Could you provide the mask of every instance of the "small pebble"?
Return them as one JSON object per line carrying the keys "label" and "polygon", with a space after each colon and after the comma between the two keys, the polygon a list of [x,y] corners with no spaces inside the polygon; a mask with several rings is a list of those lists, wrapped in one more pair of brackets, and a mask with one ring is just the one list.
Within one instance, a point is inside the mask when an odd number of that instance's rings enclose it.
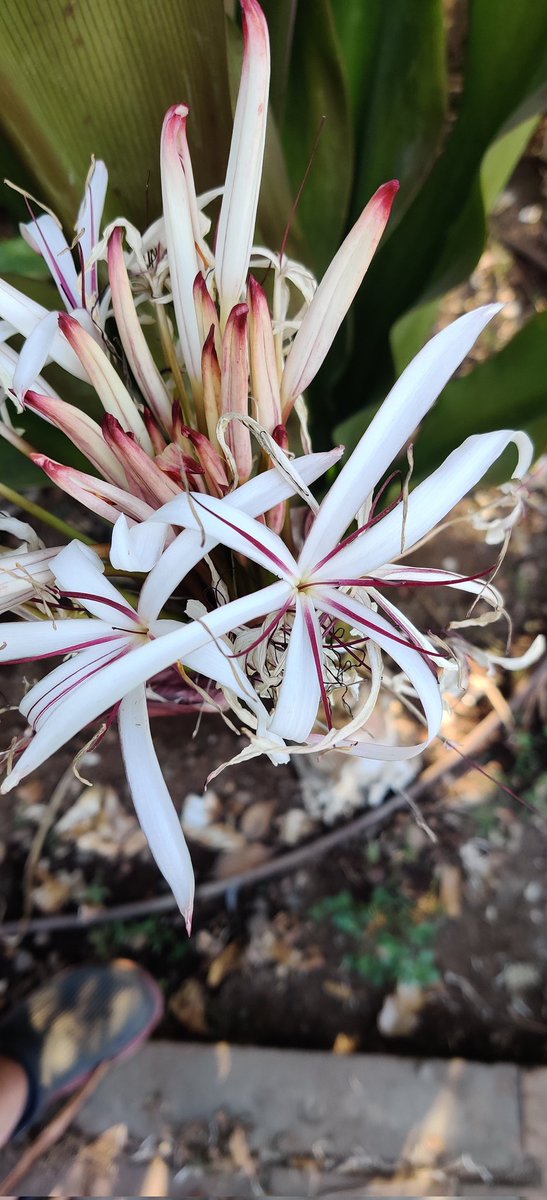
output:
{"label": "small pebble", "polygon": [[537,203],[525,206],[518,212],[518,219],[520,223],[527,225],[535,224],[541,221],[542,217],[542,206]]}

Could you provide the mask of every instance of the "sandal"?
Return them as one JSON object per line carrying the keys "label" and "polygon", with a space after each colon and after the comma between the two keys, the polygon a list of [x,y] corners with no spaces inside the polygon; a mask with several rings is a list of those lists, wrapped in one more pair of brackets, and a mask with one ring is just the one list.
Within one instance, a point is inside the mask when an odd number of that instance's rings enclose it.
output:
{"label": "sandal", "polygon": [[18,1062],[26,1072],[30,1084],[26,1108],[12,1136],[21,1132],[35,1122],[53,1102],[82,1086],[99,1063],[119,1061],[132,1054],[147,1038],[160,1020],[164,1010],[163,996],[157,984],[145,970],[129,960],[119,959],[106,966],[82,966],[61,972],[19,1004],[0,1024],[0,1054]]}

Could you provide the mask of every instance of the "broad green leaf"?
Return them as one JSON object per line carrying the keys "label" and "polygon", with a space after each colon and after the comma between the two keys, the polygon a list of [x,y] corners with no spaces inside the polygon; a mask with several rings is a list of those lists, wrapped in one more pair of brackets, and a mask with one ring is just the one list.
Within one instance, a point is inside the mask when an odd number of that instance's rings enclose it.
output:
{"label": "broad green leaf", "polygon": [[437,155],[445,129],[447,87],[445,57],[445,38],[442,0],[368,0],[334,0],[335,19],[340,32],[356,115],[357,143],[357,166],[352,205],[354,220],[380,184],[393,177],[400,179],[401,191],[387,233],[388,237],[422,184]]}
{"label": "broad green leaf", "polygon": [[281,124],[285,115],[285,108],[294,30],[298,0],[262,0],[262,7],[266,17],[269,31],[271,55],[271,72],[270,103],[277,122]]}
{"label": "broad green leaf", "polygon": [[439,305],[439,300],[433,300],[411,310],[398,320],[392,328],[390,337],[392,353],[397,378],[429,338],[436,321]]}
{"label": "broad green leaf", "polygon": [[313,154],[311,169],[299,204],[298,215],[312,254],[308,264],[321,275],[340,244],[347,214],[353,170],[353,150],[349,105],[344,74],[331,8],[330,0],[300,0],[296,13],[284,122],[281,132],[293,194],[297,193]]}
{"label": "broad green leaf", "polygon": [[45,260],[27,244],[22,237],[13,237],[0,242],[0,276],[4,277],[9,274],[14,274],[29,278],[40,279],[49,278],[49,272]]}
{"label": "broad green leaf", "polygon": [[[480,170],[480,182],[476,182],[459,219],[453,227],[444,252],[441,256],[433,283],[429,285],[428,291],[440,292],[450,287],[452,282],[459,282],[474,266],[484,241],[484,214],[491,211],[497,197],[506,185],[538,124],[538,117],[533,117],[507,132],[491,146],[484,157]],[[391,329],[390,340],[396,375],[400,373],[429,338],[434,327],[440,300],[435,299],[424,302],[401,317]]]}
{"label": "broad green leaf", "polygon": [[74,223],[92,152],[106,161],[111,175],[107,217],[123,213],[141,227],[160,212],[159,142],[162,120],[168,105],[182,101],[190,104],[189,136],[198,188],[205,189],[223,182],[231,127],[226,58],[223,0],[115,0],[52,0],[37,6],[35,0],[5,0],[0,7],[0,68],[3,78],[2,126],[39,184],[43,195],[68,226]]}
{"label": "broad green leaf", "polygon": [[[353,373],[344,378],[337,400],[343,413],[350,415],[356,393],[355,380],[363,378],[362,354],[366,356],[369,386],[374,392],[380,380],[386,381],[390,372],[389,330],[396,320],[419,302],[442,291],[443,284],[456,282],[457,272],[449,254],[462,255],[462,235],[480,253],[481,232],[476,223],[484,220],[479,187],[479,172],[487,150],[524,110],[531,97],[538,99],[538,89],[547,75],[547,6],[528,0],[472,0],[463,96],[459,115],[445,148],[417,196],[389,239],[382,245],[368,273],[357,303],[356,328],[362,331],[359,359]],[[464,275],[468,271],[472,253],[465,247]]]}
{"label": "broad green leaf", "polygon": [[491,213],[498,195],[502,192],[538,126],[540,118],[536,114],[512,128],[497,139],[488,149],[483,159],[480,170],[481,189],[486,212]]}

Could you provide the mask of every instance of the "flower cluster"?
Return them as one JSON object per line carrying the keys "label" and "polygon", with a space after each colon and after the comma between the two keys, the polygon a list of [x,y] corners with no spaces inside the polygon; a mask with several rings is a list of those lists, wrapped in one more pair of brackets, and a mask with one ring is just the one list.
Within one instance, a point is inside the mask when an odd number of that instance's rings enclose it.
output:
{"label": "flower cluster", "polygon": [[[50,313],[0,280],[0,379],[5,392],[1,433],[42,467],[48,478],[91,511],[99,529],[95,549],[78,540],[47,550],[20,521],[3,522],[5,531],[22,542],[0,556],[0,601],[13,614],[0,628],[0,663],[58,657],[62,663],[32,686],[19,706],[29,729],[8,755],[3,791],[10,789],[78,732],[102,717],[95,741],[115,717],[133,801],[153,853],[190,926],[194,881],[188,851],[154,751],[149,724],[148,695],[199,707],[212,702],[232,710],[249,742],[239,758],[266,752],[274,762],[331,749],[385,761],[415,757],[439,734],[444,691],[453,685],[459,662],[447,641],[421,632],[392,598],[408,587],[449,587],[466,593],[496,614],[503,611],[502,596],[488,580],[407,564],[404,560],[478,482],[511,441],[519,456],[504,504],[521,504],[517,485],[530,466],[533,448],[526,435],[508,429],[471,437],[413,491],[385,475],[497,309],[493,304],[466,314],[432,339],[403,373],[319,504],[310,486],[338,463],[343,451],[311,452],[303,394],[323,362],[385,230],[398,184],[386,183],[372,198],[318,285],[305,267],[254,243],[268,108],[269,47],[266,23],[257,0],[241,0],[244,32],[243,66],[226,179],[219,190],[197,197],[186,135],[188,108],[175,104],[164,117],[160,153],[164,216],[142,234],[122,218],[100,231],[108,177],[104,163],[93,163],[71,246],[50,212],[32,218],[22,234],[47,261],[65,310]],[[409,746],[375,740],[367,728],[383,689],[397,690],[421,716],[425,736]],[[89,461],[88,473],[56,462],[29,446],[17,425],[30,410],[61,430]],[[40,374],[50,360],[93,386],[105,413],[101,424],[59,396]],[[221,200],[213,240],[206,209]],[[26,338],[19,354],[8,343],[14,332]],[[298,458],[289,448],[297,436],[302,444]],[[105,545],[104,523],[113,527]]]}

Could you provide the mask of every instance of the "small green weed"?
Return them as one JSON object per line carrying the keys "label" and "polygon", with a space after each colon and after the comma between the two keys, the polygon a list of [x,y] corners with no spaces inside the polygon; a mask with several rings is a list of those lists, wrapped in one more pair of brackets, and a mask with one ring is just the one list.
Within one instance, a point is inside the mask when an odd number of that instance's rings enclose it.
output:
{"label": "small green weed", "polygon": [[398,983],[417,983],[424,987],[432,986],[440,977],[435,958],[435,941],[438,923],[435,919],[422,919],[410,900],[384,886],[377,886],[368,903],[358,901],[346,890],[322,900],[310,910],[310,916],[317,921],[328,921],[337,929],[360,944],[359,949],[345,956],[345,965],[376,986]]}
{"label": "small green weed", "polygon": [[188,953],[188,942],[182,933],[180,925],[166,922],[165,919],[151,916],[140,921],[121,922],[115,921],[90,931],[89,940],[98,957],[107,960],[117,956],[123,950],[137,951],[146,950],[172,962],[181,962]]}

